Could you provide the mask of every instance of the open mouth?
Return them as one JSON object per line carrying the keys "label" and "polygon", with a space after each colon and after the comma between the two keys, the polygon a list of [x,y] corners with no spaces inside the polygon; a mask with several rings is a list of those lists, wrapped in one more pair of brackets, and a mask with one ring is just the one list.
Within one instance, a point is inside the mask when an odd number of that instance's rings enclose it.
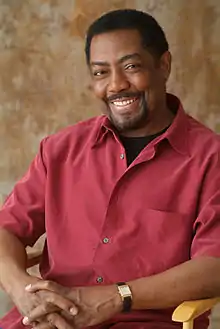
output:
{"label": "open mouth", "polygon": [[115,106],[123,107],[131,104],[138,100],[137,96],[136,98],[125,100],[117,100],[111,103],[114,105]]}
{"label": "open mouth", "polygon": [[139,105],[140,97],[135,97],[131,98],[127,98],[117,99],[111,102],[110,101],[111,107],[111,108],[115,108],[113,109],[120,111],[124,111],[135,110],[136,106],[138,106]]}

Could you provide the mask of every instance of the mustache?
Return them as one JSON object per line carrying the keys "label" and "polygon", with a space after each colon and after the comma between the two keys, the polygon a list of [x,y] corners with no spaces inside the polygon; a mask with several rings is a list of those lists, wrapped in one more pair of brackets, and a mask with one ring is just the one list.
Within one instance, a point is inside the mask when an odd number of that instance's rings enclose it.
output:
{"label": "mustache", "polygon": [[144,92],[138,92],[134,93],[130,92],[120,92],[122,93],[118,93],[113,95],[106,98],[107,102],[112,102],[118,99],[123,98],[135,98],[144,97]]}

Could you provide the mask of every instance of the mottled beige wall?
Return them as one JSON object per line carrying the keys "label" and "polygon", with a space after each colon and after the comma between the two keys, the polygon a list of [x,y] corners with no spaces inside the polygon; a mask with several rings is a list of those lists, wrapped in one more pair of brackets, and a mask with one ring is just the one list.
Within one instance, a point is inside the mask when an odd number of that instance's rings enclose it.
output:
{"label": "mottled beige wall", "polygon": [[220,84],[220,0],[124,0],[29,0],[0,0],[0,155],[0,192],[7,193],[15,181],[23,174],[37,150],[39,142],[44,136],[72,123],[98,113],[98,107],[89,91],[89,84],[83,51],[85,31],[90,22],[102,13],[112,9],[130,7],[145,10],[154,15],[164,27],[170,43],[173,55],[173,70],[169,88],[181,97],[187,110],[213,128],[220,131],[220,118],[219,114],[220,94],[219,88]]}

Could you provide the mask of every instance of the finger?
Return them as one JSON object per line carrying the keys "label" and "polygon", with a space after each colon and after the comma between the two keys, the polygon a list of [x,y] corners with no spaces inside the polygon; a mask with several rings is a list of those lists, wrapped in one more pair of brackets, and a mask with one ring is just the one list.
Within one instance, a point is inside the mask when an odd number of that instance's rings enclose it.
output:
{"label": "finger", "polygon": [[47,316],[47,320],[48,320],[50,324],[58,329],[74,329],[74,327],[71,323],[71,326],[65,319],[61,317],[62,316],[56,313],[52,313]]}
{"label": "finger", "polygon": [[60,310],[64,311],[72,316],[75,316],[78,312],[78,310],[74,304],[70,301],[54,293],[48,293],[48,295],[45,302],[39,305],[32,310],[28,315],[28,316],[24,317],[22,321],[24,325],[28,325],[53,312],[60,311]]}
{"label": "finger", "polygon": [[46,280],[39,280],[38,282],[31,284],[27,285],[25,288],[26,291],[31,292],[35,292],[39,290],[46,290],[51,291],[62,294],[63,293],[65,293],[66,289],[66,288],[54,282]]}
{"label": "finger", "polygon": [[39,323],[38,323],[34,325],[33,326],[34,329],[55,329],[55,326],[53,325],[48,321],[44,321]]}
{"label": "finger", "polygon": [[59,308],[59,310],[65,311],[65,312],[69,313],[74,316],[78,314],[78,309],[76,305],[70,300],[56,293],[48,291],[46,297],[46,302],[55,306]]}
{"label": "finger", "polygon": [[41,303],[43,304],[39,305],[36,307],[31,311],[30,311],[29,315],[24,317],[22,320],[23,325],[28,325],[32,324],[32,326],[35,322],[39,321],[46,315],[53,312],[59,311],[59,308],[57,307],[52,304],[46,303]]}

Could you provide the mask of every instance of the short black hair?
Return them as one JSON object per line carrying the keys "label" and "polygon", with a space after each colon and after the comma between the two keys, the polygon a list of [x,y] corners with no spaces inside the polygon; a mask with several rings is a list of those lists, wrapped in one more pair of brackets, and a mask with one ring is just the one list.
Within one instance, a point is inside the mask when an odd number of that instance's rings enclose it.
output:
{"label": "short black hair", "polygon": [[152,16],[147,13],[133,9],[122,9],[120,10],[111,11],[103,15],[93,22],[88,29],[86,37],[85,51],[87,64],[89,64],[90,60],[90,49],[92,40],[94,36],[104,33],[122,29],[134,29],[138,30],[141,36],[143,42],[143,46],[148,49],[151,54],[159,58],[163,55],[162,54],[169,50],[169,46],[164,32],[160,25],[158,23]]}

